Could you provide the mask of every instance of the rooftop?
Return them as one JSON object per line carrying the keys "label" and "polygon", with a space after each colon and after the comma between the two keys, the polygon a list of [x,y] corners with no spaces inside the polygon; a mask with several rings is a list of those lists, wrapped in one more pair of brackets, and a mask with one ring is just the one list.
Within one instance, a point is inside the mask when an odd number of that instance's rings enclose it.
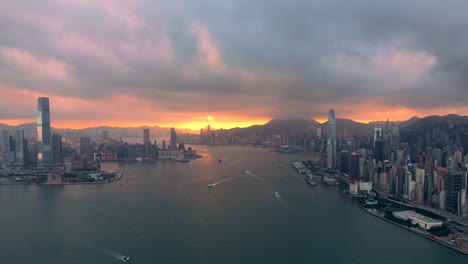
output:
{"label": "rooftop", "polygon": [[416,216],[418,217],[413,217],[413,218],[425,223],[432,224],[438,223],[442,222],[428,217],[422,216]]}

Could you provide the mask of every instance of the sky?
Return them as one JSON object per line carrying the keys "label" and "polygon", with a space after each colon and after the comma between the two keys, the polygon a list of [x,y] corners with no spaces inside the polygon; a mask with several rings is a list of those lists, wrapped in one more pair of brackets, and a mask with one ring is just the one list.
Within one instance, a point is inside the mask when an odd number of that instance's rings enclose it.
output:
{"label": "sky", "polygon": [[310,118],[325,122],[329,108],[334,108],[337,116],[364,122],[375,120],[404,120],[416,116],[456,114],[468,116],[468,0],[398,0],[388,1],[340,0],[291,1],[277,0],[54,0],[29,1],[3,0],[0,12],[0,122],[13,125],[36,121],[37,97],[50,97],[52,126],[78,128],[103,125],[116,126],[156,125],[198,129],[210,124],[217,129],[265,123],[272,118]]}

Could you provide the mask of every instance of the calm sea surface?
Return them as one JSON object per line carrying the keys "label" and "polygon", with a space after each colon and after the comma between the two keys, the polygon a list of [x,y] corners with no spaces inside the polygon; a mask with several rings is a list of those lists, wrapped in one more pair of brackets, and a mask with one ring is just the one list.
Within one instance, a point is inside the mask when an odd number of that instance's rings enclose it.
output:
{"label": "calm sea surface", "polygon": [[[158,161],[153,164],[126,164],[106,163],[103,169],[123,171],[126,175],[120,182],[98,185],[60,186],[0,186],[0,264],[31,263],[124,263],[116,258],[120,255],[132,256],[135,263],[385,263],[468,263],[467,257],[367,214],[337,192],[336,188],[324,186],[308,187],[300,175],[295,174],[290,165],[290,160],[312,158],[305,155],[280,154],[270,150],[247,147],[215,147],[195,146],[206,157],[187,163],[179,163],[171,161]],[[228,179],[209,190],[206,185]],[[275,191],[280,192],[281,198],[275,198]],[[275,168],[282,163],[284,168]]]}

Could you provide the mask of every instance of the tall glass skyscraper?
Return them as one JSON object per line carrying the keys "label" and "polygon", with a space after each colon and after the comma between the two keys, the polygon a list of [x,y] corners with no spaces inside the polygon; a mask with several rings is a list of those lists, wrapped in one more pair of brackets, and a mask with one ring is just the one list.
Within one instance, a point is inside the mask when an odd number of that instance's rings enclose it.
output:
{"label": "tall glass skyscraper", "polygon": [[335,113],[333,109],[329,109],[328,120],[328,127],[327,148],[327,167],[330,168],[335,168],[336,166],[336,122]]}
{"label": "tall glass skyscraper", "polygon": [[51,165],[51,136],[50,121],[50,117],[49,98],[45,97],[39,97],[38,100],[38,119],[37,123],[38,143],[38,164],[44,166]]}

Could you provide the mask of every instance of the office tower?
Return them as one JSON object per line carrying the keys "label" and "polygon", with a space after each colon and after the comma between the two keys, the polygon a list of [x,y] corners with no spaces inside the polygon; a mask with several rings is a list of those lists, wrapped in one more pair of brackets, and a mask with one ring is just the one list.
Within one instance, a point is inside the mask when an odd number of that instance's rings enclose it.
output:
{"label": "office tower", "polygon": [[52,164],[61,164],[62,162],[62,139],[60,135],[58,134],[53,134],[52,137]]}
{"label": "office tower", "polygon": [[328,120],[328,128],[327,149],[327,167],[329,168],[333,168],[333,170],[336,166],[336,121],[335,114],[333,109],[329,109]]}
{"label": "office tower", "polygon": [[162,150],[166,150],[166,144],[164,139],[162,142]]}
{"label": "office tower", "polygon": [[457,215],[461,215],[461,205],[462,197],[462,193],[463,178],[463,174],[454,174],[450,173],[446,175],[446,185],[445,206],[445,210],[449,212]]}
{"label": "office tower", "polygon": [[80,154],[83,155],[90,155],[91,153],[91,142],[90,137],[80,137]]}
{"label": "office tower", "polygon": [[150,133],[149,129],[144,129],[143,132],[143,143],[145,150],[145,157],[149,157],[150,148],[151,144],[150,139]]}
{"label": "office tower", "polygon": [[374,157],[377,163],[380,161],[381,162],[383,162],[384,158],[383,152],[384,146],[384,142],[379,139],[379,140],[375,142],[374,155]]}
{"label": "office tower", "polygon": [[177,135],[175,131],[175,128],[171,128],[171,134],[170,143],[170,147],[169,145],[170,150],[176,150],[177,148]]}
{"label": "office tower", "polygon": [[37,122],[38,144],[38,165],[45,166],[50,165],[51,161],[51,138],[50,121],[50,117],[49,98],[45,97],[39,97],[38,100],[38,118]]}
{"label": "office tower", "polygon": [[109,133],[106,129],[106,131],[103,131],[102,134],[103,140],[108,140],[109,138]]}
{"label": "office tower", "polygon": [[349,173],[350,157],[350,153],[346,152],[341,152],[340,154],[339,171],[340,175],[344,174],[348,175]]}
{"label": "office tower", "polygon": [[349,176],[350,181],[359,181],[360,179],[360,155],[356,154],[351,154],[350,157]]}
{"label": "office tower", "polygon": [[375,149],[375,142],[379,139],[383,140],[383,134],[382,134],[383,132],[381,127],[379,126],[374,128],[373,137],[373,145]]}
{"label": "office tower", "polygon": [[25,157],[24,132],[23,130],[18,130],[16,131],[15,132],[15,164],[22,166],[23,166],[25,161]]}
{"label": "office tower", "polygon": [[3,130],[2,133],[2,143],[3,159],[3,163],[6,164],[14,163],[15,161],[15,151],[14,153],[15,146],[13,138],[10,135],[10,131],[8,130]]}

